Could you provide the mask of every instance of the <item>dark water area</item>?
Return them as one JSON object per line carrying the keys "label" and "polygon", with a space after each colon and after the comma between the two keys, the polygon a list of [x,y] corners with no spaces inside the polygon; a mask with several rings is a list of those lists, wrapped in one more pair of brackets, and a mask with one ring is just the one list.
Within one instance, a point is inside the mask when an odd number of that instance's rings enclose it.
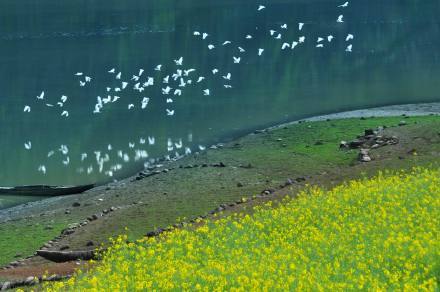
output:
{"label": "dark water area", "polygon": [[[29,1],[5,0],[0,3],[0,142],[0,186],[38,184],[67,185],[103,182],[127,176],[167,155],[171,158],[195,151],[249,129],[324,113],[383,105],[439,101],[440,41],[439,1],[397,0],[366,0],[350,1],[348,7],[337,7],[345,2],[329,0],[223,1],[190,0],[116,1]],[[12,205],[0,197],[0,208]],[[337,22],[339,15],[343,15],[342,22]],[[266,9],[257,10],[262,3]],[[305,23],[300,31],[298,23]]]}

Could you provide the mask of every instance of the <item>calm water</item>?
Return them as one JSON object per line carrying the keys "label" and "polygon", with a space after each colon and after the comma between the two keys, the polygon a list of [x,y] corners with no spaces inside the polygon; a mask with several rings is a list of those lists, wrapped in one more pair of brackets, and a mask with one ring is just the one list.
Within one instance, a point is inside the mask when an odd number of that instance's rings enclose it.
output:
{"label": "calm water", "polygon": [[[0,4],[0,120],[1,124],[0,185],[45,184],[76,184],[105,181],[131,174],[142,167],[146,160],[167,155],[173,157],[198,148],[254,128],[322,113],[380,105],[439,100],[440,52],[440,24],[437,14],[440,9],[440,2],[432,0],[352,0],[347,8],[336,7],[346,1],[322,0],[221,1],[193,0],[151,0],[147,1],[83,0],[57,2],[45,0],[3,0]],[[182,77],[186,87],[179,87],[181,77],[175,81],[170,76],[168,85],[163,83],[164,77],[191,68],[197,70]],[[105,104],[99,113],[93,114],[99,96],[104,99],[120,96],[118,101]],[[281,49],[284,42],[298,41],[304,35],[306,41],[292,49]],[[133,87],[141,88],[150,76],[154,79],[154,85],[145,87],[143,93]],[[0,199],[0,208],[11,204],[9,200]],[[131,79],[141,69],[145,70],[137,81]],[[63,95],[68,97],[61,108],[57,103]],[[144,97],[150,98],[145,109],[140,108]],[[172,87],[169,95],[162,94],[162,88]],[[194,35],[194,31],[210,34],[206,37]],[[182,67],[174,63],[183,56]],[[23,113],[25,105],[31,107],[31,112]],[[81,86],[87,75],[93,79]],[[256,11],[262,2],[267,9]],[[181,96],[173,94],[176,88],[182,91]],[[344,23],[335,21],[342,13]],[[300,32],[298,28],[299,22],[306,23]],[[234,63],[233,57],[241,57],[239,64]],[[154,138],[154,145],[150,145],[147,137]],[[352,34],[355,38],[346,41],[347,34]],[[168,117],[167,110],[174,110],[174,115]],[[69,117],[60,116],[63,111],[68,111]],[[210,89],[210,95],[204,95],[204,89]],[[24,143],[29,143],[32,149],[25,149]],[[345,51],[351,43],[353,52]],[[37,99],[44,90],[44,100]],[[261,47],[264,51],[260,57],[257,53]],[[153,70],[161,63],[161,71]],[[206,78],[197,84],[200,75]],[[216,74],[211,73],[214,68],[220,71]],[[64,153],[58,149],[65,144]],[[120,71],[122,79],[115,79]],[[123,90],[122,82],[129,82]],[[115,73],[107,73],[114,67]],[[335,37],[329,42],[328,35]],[[325,39],[318,43],[318,37]]]}

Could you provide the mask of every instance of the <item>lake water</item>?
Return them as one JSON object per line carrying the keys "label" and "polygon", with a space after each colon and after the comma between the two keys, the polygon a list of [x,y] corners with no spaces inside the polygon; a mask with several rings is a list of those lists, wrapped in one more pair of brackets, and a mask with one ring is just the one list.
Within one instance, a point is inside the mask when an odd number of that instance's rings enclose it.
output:
{"label": "lake water", "polygon": [[[68,185],[107,181],[129,175],[142,168],[145,161],[167,155],[171,158],[255,128],[322,113],[389,104],[438,101],[440,66],[440,23],[437,15],[440,10],[440,2],[432,0],[352,0],[347,7],[337,7],[346,1],[322,0],[221,1],[201,0],[124,0],[82,0],[58,2],[45,0],[3,0],[0,4],[0,119],[1,125],[0,186],[32,184]],[[0,209],[13,204],[10,199],[0,199]],[[284,45],[299,41],[303,35],[305,40],[293,49]],[[179,70],[192,70],[172,79]],[[168,85],[171,89],[168,95],[162,92]],[[30,112],[24,112],[25,105],[30,107]],[[260,3],[267,7],[258,11]],[[342,22],[337,22],[339,15],[343,15]],[[182,66],[175,63],[182,57]],[[298,23],[305,23],[300,31]],[[154,70],[161,63],[161,71]],[[169,75],[169,83],[162,81]],[[96,107],[101,113],[93,113]],[[351,44],[352,52],[346,51]],[[61,101],[63,94],[68,100]]]}

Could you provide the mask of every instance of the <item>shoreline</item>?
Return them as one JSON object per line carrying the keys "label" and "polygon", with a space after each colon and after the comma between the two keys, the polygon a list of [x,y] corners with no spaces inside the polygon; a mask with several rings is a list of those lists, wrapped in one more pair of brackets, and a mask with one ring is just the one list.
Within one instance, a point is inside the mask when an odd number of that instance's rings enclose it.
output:
{"label": "shoreline", "polygon": [[[436,111],[440,103],[399,107],[387,108],[385,114],[393,117],[377,117],[378,108],[360,111],[365,118],[358,118],[359,110],[310,118],[320,120],[312,122],[297,121],[272,127],[262,131],[258,130],[228,142],[216,144],[202,152],[187,156],[179,160],[167,162],[157,168],[142,171],[120,182],[101,186],[81,194],[52,198],[0,211],[0,230],[4,236],[0,242],[0,265],[9,263],[13,266],[18,263],[17,269],[0,271],[0,276],[13,277],[13,273],[35,267],[39,272],[45,264],[57,269],[58,265],[50,263],[35,255],[35,250],[61,251],[87,251],[108,243],[108,239],[119,234],[127,234],[129,241],[157,234],[183,222],[192,222],[198,218],[207,218],[218,212],[240,212],[268,200],[277,200],[287,195],[294,195],[309,185],[317,185],[330,188],[345,181],[373,175],[384,169],[403,170],[418,166],[440,166],[440,117]],[[371,150],[369,163],[363,163],[359,157],[359,149],[340,150],[340,141],[353,141],[374,129],[381,129],[381,145]],[[383,142],[390,139],[397,142],[388,144]],[[328,119],[344,117],[351,119]],[[367,118],[372,114],[377,118]]]}
{"label": "shoreline", "polygon": [[[327,114],[314,116],[302,119],[281,123],[258,130],[258,126],[254,130],[248,131],[242,135],[238,135],[226,141],[216,143],[206,148],[209,149],[213,149],[226,143],[232,142],[246,136],[261,132],[275,130],[286,126],[293,125],[303,122],[312,122],[339,119],[378,117],[417,116],[440,115],[440,102],[433,102],[431,103],[426,103],[395,105],[375,107],[357,110],[353,110]],[[65,196],[60,196],[56,197],[50,197],[39,200],[31,201],[6,208],[0,210],[0,224],[9,220],[3,218],[8,215],[5,213],[17,212],[21,212],[23,207],[27,208],[36,205],[44,204],[44,202],[54,201]],[[102,184],[98,184],[89,191],[97,191],[121,184],[131,183],[141,170],[139,170],[133,174],[116,182],[110,182]],[[169,164],[175,163],[188,156],[184,156],[178,159],[169,161],[160,161],[159,163]],[[75,194],[71,196],[80,195],[81,194]]]}

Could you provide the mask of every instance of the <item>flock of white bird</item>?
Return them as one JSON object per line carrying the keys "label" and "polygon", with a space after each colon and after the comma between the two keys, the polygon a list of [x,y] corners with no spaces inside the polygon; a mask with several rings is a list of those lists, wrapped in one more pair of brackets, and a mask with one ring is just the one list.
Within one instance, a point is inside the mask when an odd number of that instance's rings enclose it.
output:
{"label": "flock of white bird", "polygon": [[[140,69],[130,78],[125,78],[124,73],[114,68],[109,69],[106,73],[111,75],[116,85],[104,88],[106,97],[97,96],[95,105],[91,112],[95,114],[101,114],[105,109],[107,105],[124,102],[123,93],[132,89],[138,94],[143,95],[148,88],[158,85],[167,105],[165,115],[172,116],[176,113],[172,106],[176,98],[182,95],[187,87],[198,85],[201,95],[210,96],[213,91],[209,88],[203,88],[203,84],[208,77],[197,74],[198,70],[194,68],[184,68],[184,57],[180,57],[172,61],[174,68],[169,74],[165,75],[165,65],[159,64],[152,69],[148,75],[144,69]],[[90,174],[97,171],[110,177],[123,168],[123,164],[132,161],[145,161],[145,168],[154,163],[155,159],[151,159],[144,147],[156,144],[155,137],[141,137],[135,142],[128,142],[128,149],[132,152],[131,157],[129,152],[121,150],[115,150],[110,143],[105,151],[97,150],[92,153],[81,153],[79,159],[88,165],[77,169],[78,173]],[[294,49],[309,41],[309,37],[302,35],[306,30],[307,24],[299,21],[295,26],[299,35],[298,39],[287,41],[283,36],[283,31],[289,30],[289,25],[285,23],[267,32],[270,37],[280,41],[280,50]],[[171,139],[167,140],[166,148],[169,154],[164,159],[176,159],[191,153],[191,148],[183,146],[183,142],[180,138],[175,141]],[[65,106],[68,101],[68,96],[62,95],[58,101],[49,103],[44,90],[36,98],[38,102],[48,107],[55,107],[60,109],[60,117],[69,118],[69,112]],[[206,48],[211,51],[221,47],[233,46],[233,41],[227,40],[217,43],[210,42],[211,36],[208,32],[193,31],[193,36],[208,43]],[[60,153],[62,164],[66,166],[70,165],[69,149],[67,145],[60,145],[57,150],[50,150],[47,154],[47,159]],[[213,68],[209,73],[223,81],[223,88],[228,89],[232,88],[231,81],[233,75],[229,72],[222,72],[217,68]],[[142,96],[137,103],[130,103],[126,105],[128,110],[138,109],[143,110],[147,108],[150,101],[149,96]],[[253,50],[238,45],[236,55],[230,61],[234,64],[240,64],[245,57],[247,52]],[[81,71],[74,74],[80,87],[87,87],[94,79]],[[324,48],[326,43],[331,43],[336,37],[330,34],[326,36],[318,36],[316,40],[310,41],[315,43],[315,48]],[[354,48],[351,42],[354,38],[354,34],[349,34],[344,37],[347,53],[351,53]],[[113,153],[120,160],[106,167],[111,160],[109,155]],[[264,55],[265,47],[256,48],[256,56],[260,57]],[[44,175],[47,171],[46,165],[42,164],[36,169]],[[24,148],[29,151],[32,149],[32,141],[24,142]],[[344,23],[344,15],[340,14],[336,19],[336,23]],[[263,5],[259,5],[256,12],[260,13],[267,8]],[[31,112],[31,105],[25,105],[23,111],[27,113]],[[349,1],[338,6],[341,10],[349,6]],[[255,37],[248,33],[244,38],[249,40]],[[188,134],[188,143],[192,143],[192,134]],[[203,151],[206,147],[199,145],[198,150]]]}

